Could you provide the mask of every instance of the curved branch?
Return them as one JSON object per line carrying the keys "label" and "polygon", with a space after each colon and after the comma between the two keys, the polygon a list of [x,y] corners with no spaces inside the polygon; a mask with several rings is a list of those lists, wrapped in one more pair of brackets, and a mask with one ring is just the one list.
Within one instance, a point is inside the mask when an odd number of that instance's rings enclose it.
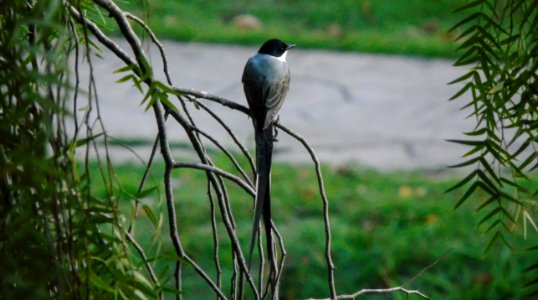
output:
{"label": "curved branch", "polygon": [[[155,285],[160,286],[159,280],[158,279],[152,267],[149,262],[147,257],[143,249],[136,241],[132,235],[127,231],[126,230],[125,235],[127,239],[135,248],[141,257],[142,257],[144,265],[145,265],[148,272]],[[158,295],[159,299],[163,299],[163,295],[162,291],[159,291]]]}
{"label": "curved branch", "polygon": [[409,296],[414,294],[419,296],[425,299],[431,299],[421,292],[417,290],[410,290],[400,286],[398,287],[389,288],[383,289],[362,289],[352,294],[346,295],[342,295],[335,297],[319,299],[310,298],[309,300],[323,300],[344,299],[348,299],[352,300],[362,295],[369,294],[378,294],[387,293],[402,292]]}
{"label": "curved branch", "polygon": [[[250,110],[245,106],[235,102],[222,97],[211,94],[204,91],[200,91],[188,88],[180,88],[175,86],[171,88],[176,92],[187,95],[193,96],[196,98],[200,98],[212,101],[218,103],[231,109],[237,110],[242,112],[250,116]],[[196,101],[191,99],[190,99],[192,101]]]}
{"label": "curved branch", "polygon": [[77,22],[82,24],[91,31],[93,35],[97,38],[97,40],[111,51],[127,65],[132,65],[136,63],[118,44],[114,42],[103,33],[96,24],[86,18],[81,16],[80,12],[74,7],[68,3],[64,4],[69,8],[71,14]]}
{"label": "curved branch", "polygon": [[[249,152],[246,149],[241,143],[237,137],[233,132],[229,126],[217,115],[210,109],[205,105],[202,103],[198,102],[194,105],[197,105],[203,109],[215,119],[225,130],[230,136],[234,142],[245,156],[247,159],[251,168],[252,172],[252,175],[256,173],[253,159]],[[193,101],[197,101],[195,100],[190,100]]]}
{"label": "curved branch", "polygon": [[209,140],[222,151],[224,152],[224,153],[230,160],[238,172],[240,172],[242,177],[243,177],[248,185],[252,187],[254,185],[253,184],[248,176],[245,172],[241,167],[235,158],[225,147],[209,134],[196,127],[192,128],[203,136]]}
{"label": "curved branch", "polygon": [[190,168],[203,170],[212,172],[228,179],[239,185],[241,187],[248,193],[252,196],[255,196],[256,193],[253,188],[238,177],[221,169],[208,165],[200,163],[189,163],[177,162],[173,164],[173,168]]}
{"label": "curved branch", "polygon": [[335,299],[337,294],[336,292],[335,283],[334,273],[335,267],[332,259],[331,250],[331,235],[330,230],[329,207],[328,199],[326,194],[319,161],[312,148],[304,138],[298,134],[278,123],[276,123],[276,126],[281,129],[285,132],[299,141],[306,149],[309,153],[314,163],[317,177],[319,190],[322,198],[323,204],[323,213],[325,228],[326,241],[326,245],[325,254],[327,263],[328,271],[328,283],[332,299]]}

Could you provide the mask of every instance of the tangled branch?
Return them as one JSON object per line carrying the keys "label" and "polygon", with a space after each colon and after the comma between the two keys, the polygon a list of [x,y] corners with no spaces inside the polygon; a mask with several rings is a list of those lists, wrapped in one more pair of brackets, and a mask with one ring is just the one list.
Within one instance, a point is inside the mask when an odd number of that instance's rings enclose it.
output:
{"label": "tangled branch", "polygon": [[[217,212],[219,213],[230,244],[233,263],[233,273],[231,277],[231,299],[242,299],[246,293],[244,285],[246,281],[248,291],[257,299],[263,299],[268,295],[267,277],[264,272],[263,254],[260,253],[260,265],[257,283],[249,270],[238,238],[236,226],[224,178],[241,188],[251,197],[255,196],[255,184],[235,158],[235,154],[196,124],[189,111],[188,102],[202,109],[220,125],[232,139],[242,155],[248,162],[252,173],[256,174],[252,157],[234,133],[220,117],[203,102],[210,101],[249,116],[249,109],[245,106],[219,96],[196,90],[175,86],[168,71],[168,62],[164,48],[156,36],[142,19],[122,10],[111,0],[92,0],[98,7],[111,17],[126,40],[134,57],[130,55],[109,37],[76,6],[69,3],[65,3],[73,19],[85,28],[105,47],[127,65],[123,70],[134,73],[124,78],[131,80],[139,89],[142,84],[147,88],[144,100],[153,111],[158,129],[154,147],[147,168],[139,188],[139,193],[143,188],[157,145],[160,149],[160,155],[165,164],[163,178],[170,239],[177,257],[174,272],[176,299],[182,299],[183,278],[183,266],[192,267],[201,279],[206,282],[218,299],[228,299],[222,284],[222,272],[219,251],[219,235],[217,231]],[[176,203],[171,183],[172,173],[179,168],[196,169],[206,173],[207,181],[207,192],[211,209],[211,226],[213,241],[213,258],[216,271],[216,280],[193,258],[183,246],[175,207]],[[303,137],[280,123],[276,126],[303,145],[310,156],[314,165],[322,206],[322,218],[324,222],[325,244],[325,257],[327,268],[327,286],[331,299],[352,299],[362,294],[376,292],[403,292],[409,294],[417,294],[427,299],[421,292],[398,287],[383,290],[365,289],[350,295],[337,295],[335,280],[335,268],[331,251],[331,230],[329,214],[329,201],[325,191],[320,163],[313,149]],[[167,125],[168,119],[178,125],[186,134],[192,148],[200,162],[184,162],[176,161],[170,149]],[[159,50],[166,82],[156,80],[155,72],[130,21],[142,27]],[[240,175],[238,176],[215,165],[201,139],[206,138],[226,155]],[[142,259],[155,285],[160,286],[165,283],[160,282],[148,260],[143,248],[138,244],[129,229],[124,233]],[[278,287],[283,274],[286,252],[283,239],[274,223],[273,229],[277,238],[280,256],[275,285]],[[177,109],[174,103],[179,103],[182,109]],[[260,252],[262,239],[258,239]],[[178,101],[171,101],[172,96]]]}

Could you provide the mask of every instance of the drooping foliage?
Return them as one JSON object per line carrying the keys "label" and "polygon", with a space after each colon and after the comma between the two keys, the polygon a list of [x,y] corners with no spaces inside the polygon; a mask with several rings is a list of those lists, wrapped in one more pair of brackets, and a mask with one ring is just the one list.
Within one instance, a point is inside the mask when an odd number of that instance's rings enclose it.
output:
{"label": "drooping foliage", "polygon": [[[490,236],[489,248],[498,243],[510,245],[510,236],[514,234],[517,228],[522,228],[525,236],[529,230],[538,231],[536,224],[536,210],[538,203],[538,191],[529,188],[529,183],[536,178],[535,172],[538,166],[538,0],[480,0],[472,1],[457,10],[462,17],[452,30],[459,33],[461,55],[454,65],[466,68],[466,73],[450,83],[460,85],[461,89],[451,98],[466,102],[463,108],[471,112],[469,117],[475,120],[475,129],[464,134],[469,138],[452,141],[467,146],[469,151],[463,155],[462,162],[454,166],[469,170],[467,176],[449,190],[461,189],[465,190],[456,207],[469,200],[472,195],[482,195],[476,199],[484,199],[477,203],[480,219],[477,224]],[[538,259],[537,264],[526,269],[531,275],[531,279],[526,285],[531,293],[538,290]],[[538,247],[530,248],[529,254],[538,257]]]}
{"label": "drooping foliage", "polygon": [[[78,64],[74,70],[69,63],[75,55],[78,62],[90,47],[84,28],[73,23],[64,2],[57,0],[28,1],[6,0],[0,4],[0,265],[0,299],[76,299],[87,298],[106,299],[116,297],[127,299],[138,299],[156,295],[156,290],[132,262],[132,251],[121,229],[122,223],[117,213],[118,199],[113,196],[113,171],[103,159],[101,171],[90,174],[88,155],[92,151],[96,137],[102,136],[100,127],[95,117],[94,96],[91,82],[79,87]],[[84,106],[78,90],[86,90],[86,109],[75,117],[73,107]],[[107,191],[97,194],[92,187],[92,180],[102,181]],[[92,5],[76,1],[71,4],[78,7]],[[79,154],[77,161],[75,154],[77,150]]]}

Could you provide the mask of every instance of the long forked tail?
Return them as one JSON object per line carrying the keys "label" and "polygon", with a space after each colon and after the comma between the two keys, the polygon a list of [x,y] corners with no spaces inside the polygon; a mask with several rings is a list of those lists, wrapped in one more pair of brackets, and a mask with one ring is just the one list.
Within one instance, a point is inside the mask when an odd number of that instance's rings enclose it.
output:
{"label": "long forked tail", "polygon": [[254,220],[250,245],[248,264],[250,269],[252,261],[253,250],[261,219],[263,217],[266,238],[268,259],[271,267],[270,276],[272,276],[276,270],[274,268],[276,265],[273,247],[271,218],[270,197],[270,179],[273,145],[273,124],[264,129],[255,129],[256,154],[257,170],[257,190],[255,202],[255,209]]}

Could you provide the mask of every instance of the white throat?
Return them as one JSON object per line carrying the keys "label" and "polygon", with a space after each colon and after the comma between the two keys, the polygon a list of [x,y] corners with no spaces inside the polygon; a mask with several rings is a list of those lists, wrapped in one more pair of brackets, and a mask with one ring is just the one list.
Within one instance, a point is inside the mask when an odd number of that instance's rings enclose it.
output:
{"label": "white throat", "polygon": [[286,58],[287,54],[288,51],[286,51],[279,57],[277,57],[275,58],[283,62],[286,62]]}

